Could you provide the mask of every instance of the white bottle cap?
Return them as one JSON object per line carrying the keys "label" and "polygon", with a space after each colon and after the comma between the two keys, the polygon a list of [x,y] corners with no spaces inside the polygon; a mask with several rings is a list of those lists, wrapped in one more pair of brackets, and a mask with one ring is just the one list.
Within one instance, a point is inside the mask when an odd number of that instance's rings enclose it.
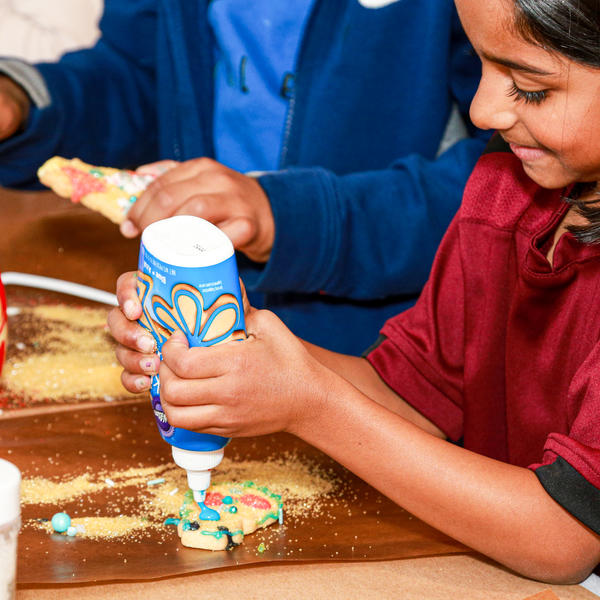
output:
{"label": "white bottle cap", "polygon": [[202,493],[210,487],[211,475],[211,470],[220,464],[224,455],[224,448],[211,451],[194,451],[186,450],[172,446],[172,453],[174,461],[176,464],[187,471],[188,485],[193,492],[196,501],[203,500]]}
{"label": "white bottle cap", "polygon": [[21,475],[19,469],[14,465],[6,460],[0,459],[0,526],[13,521],[19,517],[20,513],[20,495]]}
{"label": "white bottle cap", "polygon": [[145,228],[142,234],[142,244],[152,255],[169,264],[182,267],[204,267],[218,264],[231,257],[234,253],[233,245],[229,238],[217,227],[204,219],[194,216],[180,215],[157,221]]}

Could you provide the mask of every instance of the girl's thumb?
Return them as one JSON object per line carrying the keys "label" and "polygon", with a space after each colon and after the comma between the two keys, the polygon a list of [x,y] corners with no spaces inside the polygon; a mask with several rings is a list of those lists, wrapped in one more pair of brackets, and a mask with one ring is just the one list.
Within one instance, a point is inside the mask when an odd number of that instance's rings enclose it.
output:
{"label": "girl's thumb", "polygon": [[180,330],[176,330],[169,338],[166,343],[167,343],[171,346],[177,345],[178,346],[184,346],[188,349],[189,345],[186,335]]}

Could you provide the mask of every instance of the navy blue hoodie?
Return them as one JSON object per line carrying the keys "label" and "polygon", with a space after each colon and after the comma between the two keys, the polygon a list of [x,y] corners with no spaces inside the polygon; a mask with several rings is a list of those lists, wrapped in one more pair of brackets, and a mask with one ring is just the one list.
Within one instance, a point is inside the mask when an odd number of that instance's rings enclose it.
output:
{"label": "navy blue hoodie", "polygon": [[[246,287],[265,293],[266,306],[276,312],[293,331],[305,339],[338,351],[358,354],[373,342],[386,319],[413,304],[426,280],[437,245],[460,202],[465,183],[488,137],[469,126],[467,112],[479,78],[480,66],[462,31],[451,0],[398,0],[380,8],[367,8],[356,0],[316,0],[301,41],[293,84],[288,89],[289,105],[279,169],[258,178],[271,201],[277,235],[269,262],[263,266],[240,261]],[[94,48],[65,55],[59,63],[37,65],[50,97],[33,109],[25,131],[0,145],[0,183],[9,187],[33,184],[37,167],[51,155],[76,156],[90,163],[114,166],[134,166],[166,157],[179,160],[212,155],[213,39],[206,15],[207,0],[107,0],[101,25],[102,38]],[[448,140],[449,122],[460,123],[459,114],[465,126],[461,141]]]}

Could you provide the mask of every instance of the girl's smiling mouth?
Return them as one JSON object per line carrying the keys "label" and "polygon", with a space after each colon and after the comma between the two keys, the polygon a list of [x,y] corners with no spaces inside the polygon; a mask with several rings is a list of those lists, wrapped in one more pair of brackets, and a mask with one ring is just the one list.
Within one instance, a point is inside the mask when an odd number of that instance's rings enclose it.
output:
{"label": "girl's smiling mouth", "polygon": [[517,158],[523,162],[529,163],[534,162],[543,158],[547,156],[548,152],[542,148],[522,145],[517,144],[513,143],[509,143],[511,149]]}

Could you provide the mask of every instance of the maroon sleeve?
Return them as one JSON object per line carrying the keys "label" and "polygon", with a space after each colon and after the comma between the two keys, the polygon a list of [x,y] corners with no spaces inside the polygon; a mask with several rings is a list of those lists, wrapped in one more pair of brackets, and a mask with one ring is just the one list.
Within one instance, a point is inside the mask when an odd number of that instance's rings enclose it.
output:
{"label": "maroon sleeve", "polygon": [[464,352],[464,289],[459,230],[460,211],[446,233],[436,256],[430,277],[416,305],[386,322],[381,332],[380,342],[365,356],[389,386],[405,400],[443,431],[449,438],[456,441],[462,437],[463,421],[462,403]]}
{"label": "maroon sleeve", "polygon": [[600,533],[600,381],[598,377],[600,370],[600,344],[599,342],[578,370],[572,382],[568,396],[568,415],[569,421],[567,434],[551,433],[545,443],[542,463],[530,466],[535,472],[546,491],[563,507],[596,533]]}

